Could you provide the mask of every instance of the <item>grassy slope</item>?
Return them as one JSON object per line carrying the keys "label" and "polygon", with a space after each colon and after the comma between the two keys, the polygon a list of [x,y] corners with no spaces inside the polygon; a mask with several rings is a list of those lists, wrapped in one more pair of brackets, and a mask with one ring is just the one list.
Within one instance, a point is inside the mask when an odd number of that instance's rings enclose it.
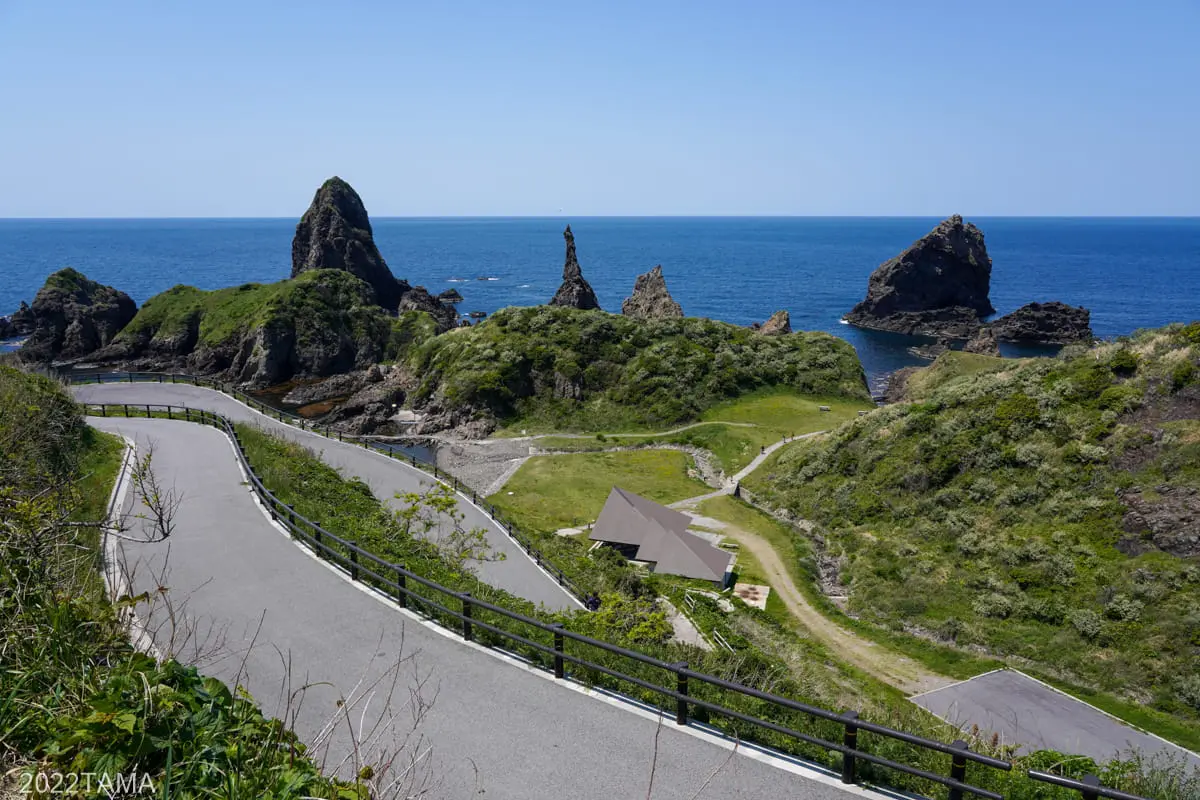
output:
{"label": "grassy slope", "polygon": [[130,323],[117,337],[118,341],[130,340],[151,331],[157,340],[177,336],[198,322],[199,345],[215,346],[225,343],[249,330],[269,324],[294,324],[301,338],[307,334],[316,335],[323,329],[334,325],[345,328],[356,336],[383,336],[392,324],[384,311],[373,303],[369,287],[353,275],[337,270],[313,270],[292,279],[269,284],[248,284],[211,291],[203,291],[190,286],[178,285],[149,299]]}
{"label": "grassy slope", "polygon": [[958,646],[973,644],[1030,662],[1045,676],[1124,696],[1099,703],[1152,730],[1196,748],[1200,741],[1194,681],[1200,632],[1200,563],[1156,551],[1130,557],[1117,549],[1124,509],[1113,493],[1132,484],[1200,486],[1200,438],[1170,430],[1192,426],[1189,421],[1165,423],[1156,445],[1147,445],[1154,423],[1141,421],[1136,408],[1188,407],[1178,399],[1193,391],[1200,328],[1192,326],[1061,358],[1006,362],[1003,370],[946,369],[915,387],[921,402],[883,408],[817,442],[789,447],[758,470],[746,485],[769,502],[819,522],[830,554],[841,559],[852,613],[887,630],[916,625]]}
{"label": "grassy slope", "polygon": [[526,462],[499,492],[488,499],[526,529],[550,533],[560,528],[586,525],[597,517],[612,488],[620,487],[661,503],[668,503],[705,493],[712,490],[699,480],[687,477],[689,458],[685,453],[667,450],[645,450],[608,453],[588,453],[535,457]]}
{"label": "grassy slope", "polygon": [[[868,399],[862,369],[851,346],[825,333],[801,333],[769,338],[737,326],[700,318],[642,321],[602,312],[542,306],[504,309],[476,326],[432,339],[406,362],[421,382],[412,399],[416,405],[432,402],[473,407],[513,427],[534,431],[593,431],[660,430],[698,419],[703,412],[724,401],[764,388],[788,389],[802,395]],[[575,392],[580,399],[566,399]]]}
{"label": "grassy slope", "polygon": [[[760,448],[778,441],[785,436],[796,435],[832,428],[855,416],[859,410],[873,408],[873,403],[856,399],[803,397],[791,392],[768,389],[754,392],[742,397],[720,403],[702,413],[701,419],[705,424],[677,433],[665,435],[623,436],[606,440],[547,437],[538,441],[538,446],[550,449],[579,450],[597,450],[618,445],[634,445],[663,443],[688,444],[703,448],[713,453],[722,469],[728,474],[736,473],[760,453]],[[504,432],[515,435],[520,434],[520,430],[510,427]],[[829,413],[818,410],[821,405],[830,407]],[[727,422],[750,424],[731,425]]]}

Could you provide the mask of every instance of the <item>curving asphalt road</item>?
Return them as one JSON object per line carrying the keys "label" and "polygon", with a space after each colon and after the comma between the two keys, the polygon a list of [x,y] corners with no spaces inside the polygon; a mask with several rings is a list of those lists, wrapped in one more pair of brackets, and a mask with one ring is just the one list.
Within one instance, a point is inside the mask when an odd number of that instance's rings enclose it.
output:
{"label": "curving asphalt road", "polygon": [[[401,746],[418,757],[418,768],[429,772],[432,798],[462,798],[484,794],[493,800],[570,797],[585,800],[642,797],[670,800],[741,797],[817,800],[881,796],[859,787],[843,787],[835,778],[739,749],[705,735],[582,691],[428,626],[355,585],[294,543],[265,516],[245,483],[228,440],[214,428],[160,419],[88,418],[96,427],[156,446],[155,469],[162,482],[185,492],[172,536],[164,542],[120,542],[121,559],[129,569],[134,592],[165,590],[176,606],[174,626],[162,601],[138,609],[160,649],[200,662],[208,674],[245,685],[268,712],[286,717],[305,740],[316,740],[344,697],[356,723],[336,725],[329,736],[326,769],[334,769],[353,748],[349,728],[389,719],[366,748],[373,754]],[[412,734],[410,698],[416,692],[432,704]],[[307,684],[299,709],[283,700]],[[391,686],[396,715],[380,714]],[[80,392],[80,396],[117,402],[111,393]],[[172,394],[171,401],[201,402],[201,397]],[[187,630],[198,631],[198,641],[186,641]],[[234,412],[228,405],[212,403],[214,410]],[[157,392],[150,402],[166,402]]]}
{"label": "curving asphalt road", "polygon": [[[183,384],[115,383],[71,386],[74,397],[83,402],[176,405],[216,412],[236,421],[252,423],[281,434],[317,452],[326,463],[367,483],[378,497],[397,509],[403,504],[395,498],[395,493],[420,491],[434,485],[434,479],[421,470],[350,443],[343,443],[281,423],[215,390]],[[582,606],[549,575],[538,567],[502,529],[477,507],[460,496],[458,505],[466,526],[483,528],[490,548],[505,555],[503,560],[470,562],[480,580],[553,610],[574,610]]]}

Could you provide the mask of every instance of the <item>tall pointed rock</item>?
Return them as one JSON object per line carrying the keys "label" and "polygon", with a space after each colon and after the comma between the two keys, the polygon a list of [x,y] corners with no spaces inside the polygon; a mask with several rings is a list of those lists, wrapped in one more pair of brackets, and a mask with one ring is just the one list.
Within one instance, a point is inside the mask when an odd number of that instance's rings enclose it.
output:
{"label": "tall pointed rock", "polygon": [[598,309],[599,305],[593,290],[583,276],[576,254],[574,236],[568,224],[563,234],[566,244],[566,254],[563,272],[563,282],[549,304],[583,309]]}
{"label": "tall pointed rock", "polygon": [[622,315],[647,319],[679,317],[684,317],[680,304],[672,298],[667,288],[661,265],[657,265],[650,272],[640,275],[636,278],[633,294],[622,303]]}
{"label": "tall pointed rock", "polygon": [[297,226],[292,245],[292,278],[311,269],[336,269],[349,272],[369,284],[374,290],[378,304],[393,312],[398,306],[402,295],[411,288],[407,282],[394,277],[375,244],[369,217],[360,197],[348,183],[336,176],[326,181],[317,191],[311,204]]}

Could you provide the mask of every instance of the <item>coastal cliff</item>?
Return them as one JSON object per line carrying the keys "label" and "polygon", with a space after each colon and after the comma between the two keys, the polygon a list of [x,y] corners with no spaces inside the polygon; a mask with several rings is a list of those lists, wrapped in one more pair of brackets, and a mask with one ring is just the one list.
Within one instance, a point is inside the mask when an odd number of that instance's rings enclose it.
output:
{"label": "coastal cliff", "polygon": [[111,342],[118,333],[136,315],[136,304],[127,294],[91,280],[76,270],[69,268],[51,274],[26,313],[24,307],[14,318],[17,326],[32,332],[21,349],[22,358],[31,361],[77,360],[90,355]]}

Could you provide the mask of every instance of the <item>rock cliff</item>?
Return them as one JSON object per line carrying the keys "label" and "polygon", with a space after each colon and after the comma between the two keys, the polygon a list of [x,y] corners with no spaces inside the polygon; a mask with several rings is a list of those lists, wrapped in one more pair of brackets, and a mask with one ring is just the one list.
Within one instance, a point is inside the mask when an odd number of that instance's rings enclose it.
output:
{"label": "rock cliff", "polygon": [[322,269],[344,270],[366,282],[373,289],[377,303],[389,311],[396,311],[403,294],[410,289],[409,283],[394,277],[375,244],[369,217],[360,197],[348,183],[336,176],[326,181],[317,191],[310,206],[298,223],[292,245],[292,278],[307,271]]}
{"label": "rock cliff", "polygon": [[437,324],[438,333],[446,331],[457,326],[458,318],[458,312],[449,298],[456,296],[461,300],[461,296],[456,291],[451,290],[434,297],[422,286],[416,286],[404,293],[399,304],[399,311],[425,311],[432,315]]}
{"label": "rock cliff", "polygon": [[135,302],[125,293],[91,280],[74,269],[68,268],[52,274],[37,294],[27,316],[22,314],[23,325],[32,322],[33,331],[21,350],[22,357],[31,361],[75,360],[89,355],[108,344],[133,318],[137,311]]}
{"label": "rock cliff", "polygon": [[898,256],[883,263],[869,276],[867,297],[852,309],[845,319],[854,325],[909,334],[916,333],[967,337],[979,326],[981,318],[994,312],[989,296],[992,263],[985,246],[983,233],[975,226],[954,215],[944,221]]}
{"label": "rock cliff", "polygon": [[1091,340],[1094,336],[1090,326],[1090,311],[1082,307],[1073,307],[1057,301],[1046,303],[1030,303],[994,321],[990,326],[996,338],[1003,341],[1046,344],[1064,344]]}
{"label": "rock cliff", "polygon": [[592,288],[583,277],[580,265],[577,259],[575,240],[569,224],[563,233],[566,244],[566,253],[563,271],[563,282],[549,304],[553,306],[562,306],[580,309],[596,309],[600,307]]}
{"label": "rock cliff", "polygon": [[650,271],[637,277],[632,295],[622,303],[622,315],[645,319],[680,317],[684,316],[680,304],[672,298],[667,288],[661,265],[657,265]]}

